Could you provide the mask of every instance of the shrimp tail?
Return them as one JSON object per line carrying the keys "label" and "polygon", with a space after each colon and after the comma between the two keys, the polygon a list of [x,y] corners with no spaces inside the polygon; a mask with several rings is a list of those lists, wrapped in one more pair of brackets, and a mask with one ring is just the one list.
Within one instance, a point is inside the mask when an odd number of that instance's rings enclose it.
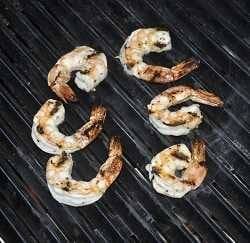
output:
{"label": "shrimp tail", "polygon": [[192,142],[192,164],[186,169],[185,174],[185,175],[188,179],[189,180],[185,180],[193,187],[193,190],[197,188],[203,181],[206,176],[207,172],[207,167],[205,163],[205,144],[203,140],[202,140],[199,139]]}
{"label": "shrimp tail", "polygon": [[192,144],[191,149],[192,147],[192,160],[196,163],[200,164],[204,163],[205,159],[205,143],[204,141],[200,139],[197,139],[193,141]]}
{"label": "shrimp tail", "polygon": [[121,143],[119,137],[115,136],[113,137],[112,138],[110,142],[109,149],[109,157],[116,156],[121,156],[122,154],[122,148]]}
{"label": "shrimp tail", "polygon": [[106,186],[110,186],[118,176],[120,173],[123,164],[121,156],[122,156],[122,148],[119,137],[114,136],[116,137],[112,137],[110,142],[109,149],[109,157],[106,163],[100,168],[99,175],[103,178],[104,178],[107,184]]}
{"label": "shrimp tail", "polygon": [[192,100],[193,100],[200,103],[205,104],[216,107],[222,107],[224,103],[223,102],[219,97],[214,94],[201,89],[196,89],[198,90],[194,90],[192,96],[193,96]]}
{"label": "shrimp tail", "polygon": [[106,115],[106,108],[101,106],[94,106],[91,111],[91,113],[90,120],[92,121],[96,121],[100,123],[103,123],[105,119]]}
{"label": "shrimp tail", "polygon": [[51,89],[58,95],[56,96],[60,97],[66,104],[68,100],[73,102],[78,101],[74,92],[70,87],[71,86],[67,85],[65,81],[69,81],[70,79],[70,74],[66,71],[61,71],[63,70],[67,70],[65,67],[59,64],[56,64],[50,71],[48,75],[48,84]]}
{"label": "shrimp tail", "polygon": [[76,95],[72,89],[71,90],[70,86],[65,83],[58,83],[56,84],[52,86],[51,85],[51,89],[55,92],[57,96],[61,98],[66,104],[68,101],[75,102],[77,101]]}
{"label": "shrimp tail", "polygon": [[93,107],[91,113],[90,117],[90,121],[78,130],[77,136],[82,137],[82,136],[86,137],[90,140],[93,141],[98,135],[102,130],[104,121],[106,116],[106,110],[104,107],[100,106],[95,106],[97,107]]}
{"label": "shrimp tail", "polygon": [[188,74],[199,67],[200,63],[200,61],[196,59],[192,58],[189,59],[184,61],[171,68],[171,71],[173,75],[173,80],[177,80]]}

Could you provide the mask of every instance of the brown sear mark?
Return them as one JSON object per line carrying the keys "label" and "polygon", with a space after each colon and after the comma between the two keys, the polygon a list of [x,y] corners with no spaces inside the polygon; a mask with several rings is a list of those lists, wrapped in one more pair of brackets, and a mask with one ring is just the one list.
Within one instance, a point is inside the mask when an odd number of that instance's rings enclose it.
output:
{"label": "brown sear mark", "polygon": [[195,182],[190,180],[182,180],[182,183],[186,184],[190,186],[194,186],[195,184]]}
{"label": "brown sear mark", "polygon": [[44,134],[44,130],[42,126],[38,125],[37,128],[36,128],[38,133],[43,134]]}
{"label": "brown sear mark", "polygon": [[167,176],[172,179],[176,179],[176,177],[170,174],[167,175]]}
{"label": "brown sear mark", "polygon": [[172,154],[171,155],[181,160],[188,161],[188,156],[187,156],[182,153],[178,151],[174,151],[170,153]]}
{"label": "brown sear mark", "polygon": [[110,165],[106,167],[102,171],[102,168],[99,172],[99,174],[108,181],[109,185],[110,184],[113,182],[114,178],[120,171],[122,167],[122,161],[121,156],[116,156],[112,161]]}
{"label": "brown sear mark", "polygon": [[143,74],[150,75],[150,77],[149,81],[153,81],[158,79],[156,78],[160,78],[162,75],[162,70],[158,70],[153,68],[150,66],[148,66],[143,72]]}
{"label": "brown sear mark", "polygon": [[156,70],[157,71],[154,71],[153,75],[150,79],[150,81],[152,81],[156,80],[162,76],[162,73],[160,69],[160,71]]}
{"label": "brown sear mark", "polygon": [[94,52],[88,55],[87,54],[87,58],[90,58],[95,56],[99,54],[101,52],[94,51]]}
{"label": "brown sear mark", "polygon": [[178,90],[174,90],[170,92],[169,91],[168,95],[175,97],[176,93],[177,94],[181,92]]}
{"label": "brown sear mark", "polygon": [[154,43],[155,46],[159,48],[163,48],[167,46],[166,45],[165,43],[162,43],[158,41]]}
{"label": "brown sear mark", "polygon": [[84,75],[89,73],[91,71],[87,69],[86,70],[82,71],[84,70],[80,70],[79,72]]}
{"label": "brown sear mark", "polygon": [[58,110],[60,105],[61,107],[62,103],[60,101],[56,101],[55,104],[55,105],[52,110],[51,110],[49,115],[51,116],[54,115]]}
{"label": "brown sear mark", "polygon": [[181,170],[176,169],[175,172],[175,176],[181,178],[183,174],[186,169],[185,168],[183,169],[179,169]]}
{"label": "brown sear mark", "polygon": [[177,121],[169,123],[164,122],[162,123],[168,126],[175,126],[182,125],[186,123],[185,121]]}
{"label": "brown sear mark", "polygon": [[58,167],[64,163],[68,158],[67,153],[64,151],[63,151],[61,156],[56,165]]}
{"label": "brown sear mark", "polygon": [[97,131],[101,126],[102,125],[102,121],[97,121],[89,127],[87,128],[83,131],[82,130],[82,134],[88,137],[89,138],[91,138],[95,136]]}
{"label": "brown sear mark", "polygon": [[62,187],[62,190],[68,191],[67,192],[71,190],[71,185],[70,181],[67,181],[65,186]]}
{"label": "brown sear mark", "polygon": [[[60,77],[62,72],[60,71],[59,70],[53,81],[50,85],[52,88],[55,84],[56,86],[56,82],[59,77]],[[60,64],[54,64],[56,65],[52,68],[56,70],[59,65],[60,67]]]}
{"label": "brown sear mark", "polygon": [[53,87],[55,85],[57,80],[60,76],[61,75],[61,71],[60,70],[55,78],[53,83],[52,84]]}
{"label": "brown sear mark", "polygon": [[55,80],[53,81],[48,85],[51,87],[55,86],[56,85],[56,81]]}
{"label": "brown sear mark", "polygon": [[187,113],[194,117],[197,117],[197,114],[193,112],[189,112]]}
{"label": "brown sear mark", "polygon": [[154,167],[152,167],[152,173],[158,175],[159,176],[161,171],[160,168]]}
{"label": "brown sear mark", "polygon": [[55,144],[59,147],[57,148],[62,148],[62,145],[58,143]]}
{"label": "brown sear mark", "polygon": [[127,68],[130,69],[131,69],[135,66],[136,62],[127,62],[126,65]]}
{"label": "brown sear mark", "polygon": [[206,165],[205,161],[201,161],[200,163],[199,161],[199,165],[203,167],[206,167]]}

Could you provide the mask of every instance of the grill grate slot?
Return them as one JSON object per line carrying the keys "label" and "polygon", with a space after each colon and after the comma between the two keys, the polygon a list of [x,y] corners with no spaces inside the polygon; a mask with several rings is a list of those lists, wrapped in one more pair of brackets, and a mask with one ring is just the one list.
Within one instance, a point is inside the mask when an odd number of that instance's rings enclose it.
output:
{"label": "grill grate slot", "polygon": [[[187,4],[184,0],[170,1],[131,0],[83,1],[13,0],[1,2],[0,7],[0,80],[0,143],[1,149],[0,180],[4,185],[0,191],[1,205],[0,236],[8,242],[190,242],[247,242],[249,238],[249,189],[250,185],[249,166],[250,151],[249,128],[249,51],[250,35],[248,5],[245,1],[195,1]],[[93,95],[79,92],[80,106],[75,104],[66,107],[66,121],[62,129],[69,133],[80,126],[83,120],[87,120],[92,104],[99,102],[108,107],[108,116],[104,127],[104,131],[94,143],[84,150],[76,153],[75,177],[87,179],[94,175],[100,165],[106,157],[107,142],[109,137],[114,134],[120,135],[124,146],[124,169],[119,179],[97,204],[81,208],[73,208],[61,205],[51,198],[45,179],[45,165],[49,156],[38,149],[30,138],[30,132],[33,116],[45,100],[54,96],[47,86],[47,74],[50,68],[62,54],[81,44],[90,45],[108,55],[109,75]],[[213,91],[222,97],[225,102],[224,109],[217,110],[203,106],[204,121],[199,128],[187,136],[179,138],[161,136],[148,122],[146,106],[155,95],[174,84],[160,86],[148,84],[125,74],[118,60],[114,59],[125,39],[134,29],[145,26],[165,26],[170,29],[174,50],[155,58],[161,63],[172,64],[194,55],[202,60],[201,68],[197,71],[179,81],[178,84],[187,84]],[[206,180],[198,189],[180,200],[164,197],[154,192],[144,167],[154,155],[165,147],[182,141],[187,144],[196,136],[202,137],[207,143],[207,162],[209,170]],[[153,63],[154,57],[149,56],[147,60]]]}

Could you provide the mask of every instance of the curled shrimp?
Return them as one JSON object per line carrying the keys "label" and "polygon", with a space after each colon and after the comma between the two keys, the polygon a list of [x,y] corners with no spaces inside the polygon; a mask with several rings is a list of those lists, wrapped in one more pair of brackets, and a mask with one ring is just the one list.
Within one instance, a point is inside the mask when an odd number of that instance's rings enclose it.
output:
{"label": "curled shrimp", "polygon": [[205,143],[201,140],[195,140],[192,144],[192,149],[191,153],[185,144],[180,144],[174,145],[162,151],[155,156],[153,158],[150,164],[147,165],[146,168],[148,170],[150,179],[152,182],[154,189],[159,193],[166,195],[170,197],[179,198],[183,197],[185,194],[191,190],[195,190],[203,181],[207,173],[207,169],[205,165]]}
{"label": "curled shrimp", "polygon": [[119,58],[125,70],[129,75],[133,75],[140,79],[150,82],[157,83],[164,83],[171,82],[177,80],[186,75],[195,69],[199,68],[199,61],[192,58],[182,62],[175,66],[171,68],[165,68],[167,67],[149,65],[143,62],[143,56],[151,52],[159,53],[165,51],[171,50],[172,46],[169,32],[158,28],[146,28],[142,29],[138,29],[132,32],[130,36],[127,38],[120,51]]}
{"label": "curled shrimp", "polygon": [[110,142],[108,158],[104,164],[100,168],[100,169],[95,178],[87,182],[83,181],[77,181],[71,178],[71,174],[73,165],[73,161],[71,155],[67,154],[64,151],[61,155],[57,155],[50,158],[47,164],[46,177],[49,189],[54,199],[61,203],[73,206],[82,206],[90,204],[100,199],[105,192],[115,180],[118,176],[122,168],[122,149],[120,141],[117,137],[113,137]]}
{"label": "curled shrimp", "polygon": [[76,151],[85,147],[95,139],[101,131],[103,123],[105,119],[106,113],[106,108],[99,106],[92,109],[89,121],[79,129],[73,134],[69,136],[62,134],[58,129],[58,125],[64,121],[65,115],[65,110],[62,103],[56,100],[50,99],[44,103],[35,116],[34,115],[32,130],[32,138],[36,145],[42,150],[48,153],[55,154],[59,154],[63,151],[70,153]]}
{"label": "curled shrimp", "polygon": [[76,48],[72,51],[62,56],[52,68],[49,72],[48,77],[48,84],[51,88],[64,102],[77,100],[76,96],[74,92],[67,83],[70,80],[72,71],[77,71],[74,81],[79,88],[88,92],[95,89],[95,88],[100,82],[104,80],[107,75],[107,62],[105,54],[96,52],[95,50],[87,46],[81,46]]}
{"label": "curled shrimp", "polygon": [[153,125],[161,134],[177,136],[184,135],[188,134],[192,129],[197,128],[202,121],[202,115],[198,104],[194,104],[189,106],[185,106],[180,109],[176,111],[170,111],[169,108],[173,106],[189,100],[216,107],[220,107],[224,104],[219,97],[212,93],[199,89],[194,89],[190,87],[186,86],[178,86],[167,89],[163,92],[155,97],[148,106],[149,116],[149,120]]}

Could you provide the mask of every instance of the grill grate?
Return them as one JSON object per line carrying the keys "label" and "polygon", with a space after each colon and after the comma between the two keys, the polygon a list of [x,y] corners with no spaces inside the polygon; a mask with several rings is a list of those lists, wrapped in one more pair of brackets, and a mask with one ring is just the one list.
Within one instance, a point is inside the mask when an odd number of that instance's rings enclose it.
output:
{"label": "grill grate", "polygon": [[[212,0],[187,2],[183,0],[128,0],[86,1],[52,0],[10,0],[0,2],[0,80],[0,145],[1,149],[0,180],[2,185],[0,191],[0,236],[7,242],[191,242],[249,242],[250,201],[249,196],[250,179],[249,172],[250,149],[249,128],[249,115],[250,34],[249,3],[243,0],[221,1]],[[86,120],[93,103],[103,103],[108,109],[108,117],[105,123],[104,132],[87,148],[74,154],[76,162],[73,174],[76,178],[88,179],[93,176],[106,156],[106,151],[108,138],[115,134],[120,135],[124,146],[124,168],[118,180],[99,202],[86,207],[76,208],[59,205],[49,194],[45,179],[45,164],[49,156],[38,149],[31,140],[30,133],[33,116],[45,100],[54,96],[47,86],[46,78],[50,68],[60,56],[82,43],[104,52],[108,57],[109,73],[107,79],[98,87],[97,92],[87,95],[75,88],[81,101],[77,104],[66,105],[66,121],[62,128],[65,133],[70,133],[81,125],[82,120]],[[147,57],[149,61],[170,64],[192,56],[198,57],[202,62],[200,69],[176,83],[181,84],[188,84],[217,93],[226,102],[223,109],[214,109],[203,106],[204,120],[200,127],[187,136],[177,138],[161,136],[149,124],[147,116],[146,106],[152,98],[161,91],[173,85],[152,85],[128,76],[123,71],[119,61],[115,59],[124,40],[134,29],[142,27],[166,26],[170,29],[173,46],[173,51],[159,55]],[[206,181],[197,189],[180,200],[161,196],[153,191],[144,167],[154,155],[165,147],[182,141],[187,144],[195,137],[202,137],[207,143],[207,162],[209,169]]]}

